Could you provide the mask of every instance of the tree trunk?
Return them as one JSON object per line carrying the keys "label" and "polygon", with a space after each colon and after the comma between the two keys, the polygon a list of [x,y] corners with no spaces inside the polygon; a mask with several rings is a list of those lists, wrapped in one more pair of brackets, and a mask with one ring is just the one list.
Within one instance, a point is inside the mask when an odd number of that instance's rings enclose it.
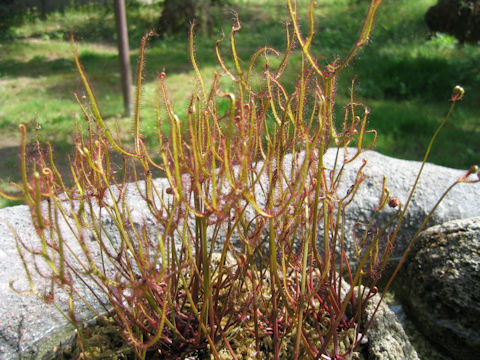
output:
{"label": "tree trunk", "polygon": [[115,0],[115,17],[116,23],[117,39],[121,69],[121,76],[125,115],[129,117],[132,113],[132,80],[130,64],[129,51],[128,35],[124,0]]}

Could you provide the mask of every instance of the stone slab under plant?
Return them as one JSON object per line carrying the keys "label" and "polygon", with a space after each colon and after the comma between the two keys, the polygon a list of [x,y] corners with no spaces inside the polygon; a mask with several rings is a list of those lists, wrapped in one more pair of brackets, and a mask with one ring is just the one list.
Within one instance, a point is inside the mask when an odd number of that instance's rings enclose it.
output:
{"label": "stone slab under plant", "polygon": [[[36,354],[49,351],[72,335],[73,329],[66,319],[61,317],[53,305],[45,304],[41,299],[30,296],[22,296],[11,291],[8,282],[23,278],[24,269],[18,256],[14,238],[9,225],[13,227],[21,237],[28,237],[33,241],[38,241],[27,206],[16,206],[0,210],[0,288],[3,295],[0,304],[0,318],[7,320],[0,322],[0,352],[3,358],[11,360],[18,359],[22,352],[27,359],[27,354]],[[401,199],[408,195],[408,184],[412,183],[420,163],[393,158],[371,151],[361,156],[369,161],[365,170],[367,177],[364,183],[365,188],[360,190],[366,195],[359,198],[358,204],[351,208],[352,212],[348,214],[352,222],[360,215],[366,218],[370,217],[377,203],[378,197],[375,193],[379,183],[387,176],[390,189]],[[405,231],[411,233],[415,231],[421,218],[425,213],[425,208],[431,207],[435,200],[435,192],[448,185],[452,179],[464,175],[462,170],[451,169],[427,163],[426,172],[427,176],[423,178],[413,206],[409,210],[410,222],[406,222]],[[466,198],[480,198],[480,185],[470,186],[465,185],[456,188],[447,198],[441,211],[434,214],[432,222],[439,224],[458,217],[480,216],[480,209],[474,201],[465,201]],[[142,201],[135,188],[129,194],[129,202],[134,210],[140,211]],[[86,308],[80,316],[88,320],[93,316]],[[159,186],[168,186],[166,179],[155,179]],[[355,170],[347,170],[345,177],[354,176]],[[333,149],[327,153],[327,157],[333,157],[334,153]],[[89,292],[85,291],[84,296],[90,296]],[[461,203],[466,206],[455,206]]]}

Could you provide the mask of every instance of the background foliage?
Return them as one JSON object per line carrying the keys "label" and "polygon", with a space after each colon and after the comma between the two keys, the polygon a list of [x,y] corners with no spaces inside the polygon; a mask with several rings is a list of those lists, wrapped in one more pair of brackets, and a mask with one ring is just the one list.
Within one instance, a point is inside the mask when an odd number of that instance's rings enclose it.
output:
{"label": "background foliage", "polygon": [[[480,103],[479,47],[474,45],[461,45],[451,36],[429,33],[423,19],[425,12],[436,0],[386,1],[380,11],[370,43],[339,80],[339,89],[349,89],[352,78],[356,79],[357,94],[371,107],[370,126],[379,132],[379,140],[375,149],[389,155],[419,160],[431,134],[446,112],[446,102],[454,85],[462,84],[467,92],[465,98],[436,144],[431,157],[432,162],[457,168],[466,168],[477,161],[480,152],[478,115]],[[44,21],[36,13],[29,13],[24,22],[9,28],[8,38],[0,42],[0,160],[0,177],[3,181],[2,188],[7,189],[5,182],[17,179],[17,149],[19,141],[17,126],[21,122],[34,126],[38,121],[41,138],[52,141],[59,159],[64,158],[73,139],[73,123],[83,118],[72,95],[83,91],[75,68],[69,38],[74,33],[77,40],[81,59],[97,92],[107,122],[118,120],[126,124],[129,119],[123,119],[118,61],[116,51],[113,9],[109,5],[87,4],[65,9],[64,13],[49,13]],[[271,0],[231,0],[231,5],[221,12],[212,37],[197,36],[196,54],[202,73],[211,75],[217,67],[212,49],[222,30],[228,33],[232,23],[232,9],[238,10],[246,34],[239,34],[240,56],[245,58],[260,46],[269,45],[277,47],[284,41],[281,22],[287,18],[283,2]],[[154,99],[155,80],[158,70],[164,69],[169,73],[168,84],[172,91],[170,95],[177,109],[185,108],[185,94],[191,92],[193,86],[185,34],[167,36],[150,44],[147,53],[148,58],[145,84],[143,132],[147,140],[154,137]],[[345,55],[357,34],[368,2],[352,0],[318,0],[316,10],[317,21],[315,51],[326,63],[332,59],[330,54]],[[162,10],[161,1],[148,5],[127,1],[127,6],[132,66],[136,66],[140,40],[146,31],[156,26]],[[341,118],[350,94],[346,91],[337,93],[337,118]],[[129,125],[119,129],[125,138],[131,137]],[[293,84],[297,74],[289,75]]]}

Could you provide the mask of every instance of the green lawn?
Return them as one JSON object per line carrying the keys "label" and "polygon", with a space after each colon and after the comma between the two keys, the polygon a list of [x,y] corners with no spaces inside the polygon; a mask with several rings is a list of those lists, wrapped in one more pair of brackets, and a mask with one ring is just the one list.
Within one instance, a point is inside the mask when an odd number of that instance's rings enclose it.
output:
{"label": "green lawn", "polygon": [[[437,0],[386,0],[379,14],[372,39],[354,63],[339,80],[338,88],[337,117],[341,119],[344,105],[348,102],[351,82],[355,78],[357,98],[371,108],[369,127],[377,130],[379,135],[375,149],[386,154],[409,159],[421,159],[428,140],[447,111],[452,88],[459,83],[466,89],[466,95],[438,140],[431,157],[431,162],[457,168],[467,168],[479,162],[480,146],[478,139],[480,132],[480,46],[460,45],[453,38],[443,35],[430,35],[423,21],[423,15]],[[73,94],[78,93],[81,99],[83,90],[74,66],[70,35],[74,33],[82,62],[94,87],[103,114],[111,124],[118,122],[121,133],[129,136],[129,119],[122,117],[122,103],[114,27],[113,8],[87,6],[68,10],[64,14],[52,13],[43,21],[35,17],[12,30],[10,39],[0,40],[0,176],[2,189],[12,189],[5,183],[18,180],[17,151],[19,141],[18,124],[26,123],[32,131],[38,121],[40,137],[54,143],[58,157],[65,161],[76,121],[82,122],[82,116]],[[193,74],[188,58],[186,34],[151,40],[147,53],[147,74],[144,80],[145,91],[143,99],[143,131],[147,138],[155,136],[156,74],[165,70],[171,98],[179,115],[186,108],[193,85]],[[217,16],[218,23],[214,31],[220,38],[222,29],[228,34],[232,24],[232,8],[238,11],[243,27],[237,39],[241,56],[245,61],[259,47],[269,45],[282,49],[284,42],[284,21],[288,18],[284,0],[231,0],[232,6]],[[368,2],[362,0],[317,0],[316,15],[316,36],[313,46],[320,62],[326,64],[337,56],[346,54],[357,36]],[[142,35],[155,24],[161,10],[161,3],[150,6],[129,4],[128,15],[132,67],[135,72],[139,43]],[[208,75],[218,70],[213,47],[216,39],[196,35],[196,54],[202,72]],[[287,74],[294,82],[295,74]],[[0,206],[9,205],[3,201]]]}

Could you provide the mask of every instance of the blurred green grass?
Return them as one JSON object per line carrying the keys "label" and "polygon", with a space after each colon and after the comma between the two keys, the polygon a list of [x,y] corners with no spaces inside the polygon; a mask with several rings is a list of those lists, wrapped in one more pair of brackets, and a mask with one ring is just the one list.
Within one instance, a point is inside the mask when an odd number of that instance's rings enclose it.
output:
{"label": "blurred green grass", "polygon": [[[461,45],[452,37],[429,33],[422,16],[435,0],[385,1],[379,13],[372,38],[354,62],[339,79],[337,90],[337,119],[343,119],[343,108],[349,102],[351,82],[355,78],[356,97],[371,109],[369,128],[377,129],[379,136],[374,149],[388,155],[417,160],[421,159],[425,148],[436,127],[447,112],[452,88],[459,83],[466,89],[466,96],[441,134],[431,156],[432,163],[463,169],[479,162],[480,146],[478,139],[480,132],[480,47],[472,45]],[[18,125],[25,122],[31,131],[38,122],[40,138],[53,142],[60,163],[66,164],[75,122],[82,123],[82,116],[73,94],[77,92],[82,99],[83,90],[74,66],[70,35],[75,37],[81,59],[96,93],[103,115],[111,125],[116,122],[126,138],[129,134],[129,119],[123,117],[120,77],[116,48],[113,11],[112,7],[87,5],[48,15],[45,21],[35,17],[12,30],[10,39],[0,41],[0,169],[1,189],[12,190],[7,181],[18,181],[17,152],[19,141]],[[194,86],[194,77],[188,57],[186,33],[152,40],[147,49],[147,71],[144,80],[145,91],[142,101],[142,128],[147,140],[155,137],[156,77],[160,71],[166,71],[170,97],[180,118],[184,113]],[[269,45],[281,50],[284,46],[284,23],[288,18],[284,0],[232,0],[231,5],[216,15],[214,34],[230,33],[234,11],[238,12],[242,27],[237,38],[240,56],[245,61],[259,47]],[[313,46],[321,64],[326,64],[336,57],[347,54],[356,39],[369,1],[345,0],[316,0],[316,36]],[[132,69],[134,73],[141,36],[154,27],[161,11],[161,2],[150,6],[127,2]],[[196,56],[202,72],[208,77],[218,69],[214,49],[215,39],[197,34],[196,39]],[[299,0],[303,7],[299,18],[306,13],[308,0]],[[296,73],[288,73],[286,78],[294,82]],[[228,53],[226,43],[221,50]],[[0,206],[10,205],[4,201]]]}

